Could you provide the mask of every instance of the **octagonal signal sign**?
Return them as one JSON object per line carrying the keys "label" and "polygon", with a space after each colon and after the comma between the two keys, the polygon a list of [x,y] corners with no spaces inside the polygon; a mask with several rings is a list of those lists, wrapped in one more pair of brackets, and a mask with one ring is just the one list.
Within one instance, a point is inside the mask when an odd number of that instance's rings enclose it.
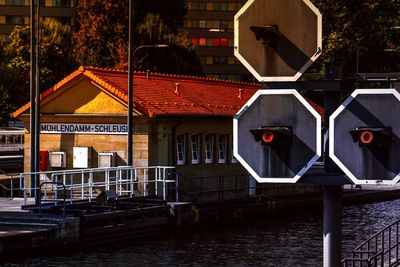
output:
{"label": "octagonal signal sign", "polygon": [[241,109],[234,118],[233,138],[234,152],[235,157],[258,182],[281,183],[295,183],[313,164],[321,156],[321,118],[317,111],[294,89],[286,90],[258,90]]}
{"label": "octagonal signal sign", "polygon": [[400,95],[395,89],[356,89],[330,117],[329,142],[329,156],[342,170],[351,180],[355,184],[369,184],[373,183],[392,184],[399,182],[400,178],[400,166],[399,162],[400,156],[400,120],[399,116],[400,112]]}
{"label": "octagonal signal sign", "polygon": [[296,81],[319,56],[322,49],[322,16],[318,9],[308,0],[249,0],[238,12],[235,16],[234,21],[234,54],[245,67],[261,82],[286,81]]}

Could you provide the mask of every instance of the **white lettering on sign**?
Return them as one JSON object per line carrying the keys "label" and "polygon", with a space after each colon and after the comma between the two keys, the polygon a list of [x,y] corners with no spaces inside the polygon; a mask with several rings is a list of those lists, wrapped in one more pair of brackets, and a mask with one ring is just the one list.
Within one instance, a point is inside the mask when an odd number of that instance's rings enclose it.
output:
{"label": "white lettering on sign", "polygon": [[41,133],[54,134],[113,134],[126,134],[128,129],[127,124],[80,124],[58,123],[41,123]]}

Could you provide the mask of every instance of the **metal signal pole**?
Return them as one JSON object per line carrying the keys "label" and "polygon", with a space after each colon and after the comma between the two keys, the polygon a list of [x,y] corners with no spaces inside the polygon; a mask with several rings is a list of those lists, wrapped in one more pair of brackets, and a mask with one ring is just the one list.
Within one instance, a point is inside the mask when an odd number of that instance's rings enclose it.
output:
{"label": "metal signal pole", "polygon": [[[39,172],[40,156],[40,97],[40,82],[39,77],[40,79],[39,55],[40,33],[40,0],[38,0],[36,7],[36,43],[35,70],[36,73],[35,90],[35,137],[34,156],[35,162],[34,166],[35,172]],[[39,196],[40,196],[39,192],[40,188],[40,176],[36,173],[35,178],[36,183],[35,186],[36,190],[35,197],[35,205],[39,205],[39,200],[40,202]]]}
{"label": "metal signal pole", "polygon": [[129,14],[128,37],[128,93],[128,115],[127,122],[128,126],[127,141],[127,165],[132,167],[133,163],[132,155],[133,131],[133,60],[132,56],[133,48],[133,10],[134,0],[129,0]]}

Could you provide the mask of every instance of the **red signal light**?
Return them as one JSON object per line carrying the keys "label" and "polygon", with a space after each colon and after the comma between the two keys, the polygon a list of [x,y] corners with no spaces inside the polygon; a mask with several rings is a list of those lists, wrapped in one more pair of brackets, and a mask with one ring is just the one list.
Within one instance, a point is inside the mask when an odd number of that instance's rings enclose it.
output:
{"label": "red signal light", "polygon": [[374,134],[370,131],[366,130],[368,131],[363,131],[360,135],[360,142],[364,144],[369,144],[373,141],[374,137]]}
{"label": "red signal light", "polygon": [[265,131],[262,133],[262,137],[261,137],[263,142],[266,143],[271,143],[273,141],[274,137],[274,133],[271,131]]}

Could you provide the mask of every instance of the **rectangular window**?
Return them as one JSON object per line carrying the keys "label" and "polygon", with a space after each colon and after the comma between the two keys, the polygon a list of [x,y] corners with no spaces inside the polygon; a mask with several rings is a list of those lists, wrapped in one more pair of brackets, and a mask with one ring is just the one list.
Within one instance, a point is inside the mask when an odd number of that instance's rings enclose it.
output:
{"label": "rectangular window", "polygon": [[218,163],[226,163],[227,157],[227,135],[220,135],[218,141],[218,148],[219,156]]}
{"label": "rectangular window", "polygon": [[177,159],[177,165],[182,165],[186,163],[185,158],[186,160],[186,136],[184,135],[177,135],[176,140]]}
{"label": "rectangular window", "polygon": [[213,10],[213,3],[211,2],[207,2],[207,10]]}
{"label": "rectangular window", "polygon": [[191,138],[191,143],[192,151],[191,149],[192,154],[192,158],[191,163],[193,164],[197,164],[201,161],[199,160],[200,156],[200,135],[192,135]]}
{"label": "rectangular window", "polygon": [[206,43],[207,46],[213,46],[213,38],[207,38]]}
{"label": "rectangular window", "polygon": [[228,46],[228,39],[226,38],[221,38],[220,41],[220,46]]}
{"label": "rectangular window", "polygon": [[206,46],[206,38],[202,37],[200,38],[199,39],[199,46]]}
{"label": "rectangular window", "polygon": [[220,10],[225,11],[229,10],[228,9],[228,4],[226,3],[221,3],[220,6]]}
{"label": "rectangular window", "polygon": [[206,3],[204,2],[199,2],[198,5],[198,9],[201,10],[206,10]]}
{"label": "rectangular window", "polygon": [[192,28],[198,28],[199,26],[199,21],[197,20],[192,20],[191,25]]}
{"label": "rectangular window", "polygon": [[198,2],[196,1],[192,1],[191,4],[191,9],[194,10],[198,10],[199,8]]}
{"label": "rectangular window", "polygon": [[236,3],[228,3],[228,10],[231,11],[235,11],[236,9]]}
{"label": "rectangular window", "polygon": [[227,29],[228,25],[228,22],[226,21],[221,21],[220,23],[220,27],[219,28],[223,29]]}
{"label": "rectangular window", "polygon": [[6,24],[9,24],[20,25],[24,24],[24,17],[22,16],[6,16]]}
{"label": "rectangular window", "polygon": [[199,45],[199,38],[195,37],[194,36],[191,40],[192,45],[197,45],[195,46]]}
{"label": "rectangular window", "polygon": [[205,163],[213,163],[214,155],[214,135],[210,134],[205,136]]}
{"label": "rectangular window", "polygon": [[206,28],[206,21],[204,20],[199,20],[199,28]]}
{"label": "rectangular window", "polygon": [[211,22],[213,23],[212,24],[213,28],[218,29],[222,28],[219,26],[221,25],[220,22],[221,21],[215,20]]}
{"label": "rectangular window", "polygon": [[220,39],[218,38],[213,38],[213,44],[211,45],[216,46],[220,46]]}
{"label": "rectangular window", "polygon": [[25,2],[24,0],[6,0],[6,5],[9,5],[22,6],[26,3]]}

